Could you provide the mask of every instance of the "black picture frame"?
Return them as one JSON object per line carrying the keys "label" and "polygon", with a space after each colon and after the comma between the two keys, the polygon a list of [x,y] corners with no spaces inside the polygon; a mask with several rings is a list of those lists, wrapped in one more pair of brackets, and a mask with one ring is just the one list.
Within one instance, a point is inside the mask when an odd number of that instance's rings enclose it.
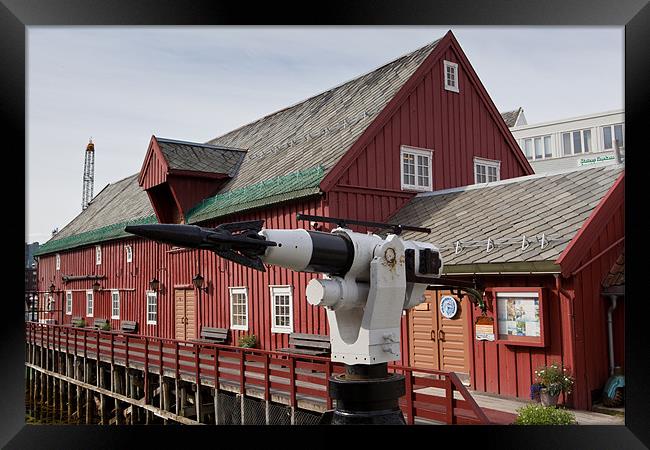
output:
{"label": "black picture frame", "polygon": [[[65,26],[128,25],[328,24],[333,25],[435,25],[452,24],[475,25],[602,25],[625,26],[625,100],[627,147],[628,192],[643,192],[641,169],[648,152],[641,151],[641,138],[646,128],[644,117],[649,94],[647,50],[650,46],[650,8],[645,0],[593,1],[571,0],[477,2],[468,0],[445,2],[412,1],[408,3],[381,1],[319,3],[301,7],[269,1],[256,7],[247,2],[231,3],[198,0],[185,2],[165,0],[102,1],[98,0],[2,0],[0,7],[0,47],[3,58],[1,111],[6,153],[25,146],[25,27],[37,25]],[[514,448],[524,441],[527,448],[642,448],[650,443],[650,431],[647,406],[650,402],[648,346],[640,322],[646,316],[642,310],[648,303],[633,295],[641,291],[642,245],[627,245],[627,294],[632,297],[626,308],[626,412],[626,425],[622,427],[435,427],[416,427],[356,429],[297,427],[290,429],[246,429],[246,442],[270,431],[282,433],[284,446],[294,443],[303,447],[322,438],[330,445],[340,445],[344,436],[380,439],[383,446],[416,441],[404,435],[422,433],[438,443],[446,437],[465,446]],[[232,436],[241,444],[242,430],[237,428],[193,427],[156,427],[154,434],[149,427],[64,427],[24,425],[24,330],[22,302],[10,299],[19,295],[8,293],[5,306],[0,378],[4,393],[1,404],[0,445],[11,448],[113,448],[141,445],[166,447],[204,441],[210,446],[224,443]],[[11,194],[19,183],[20,169],[25,169],[24,159],[18,158],[10,163],[18,166],[5,176],[5,210],[10,217],[6,233],[12,236],[21,225],[20,196]],[[628,208],[626,212],[626,232],[629,242],[642,242],[643,223],[643,208]],[[19,246],[18,239],[9,239],[11,251]],[[16,274],[11,280],[21,279],[22,274]]]}

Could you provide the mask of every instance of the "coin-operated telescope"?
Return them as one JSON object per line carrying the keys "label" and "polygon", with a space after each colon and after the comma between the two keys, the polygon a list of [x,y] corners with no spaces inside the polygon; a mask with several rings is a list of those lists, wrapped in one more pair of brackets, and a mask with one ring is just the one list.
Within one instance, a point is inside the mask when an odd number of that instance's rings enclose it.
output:
{"label": "coin-operated telescope", "polygon": [[[402,230],[430,233],[429,229],[415,227],[312,216],[299,214],[297,219],[337,223],[337,227],[331,233],[301,229],[262,229],[263,220],[222,224],[213,229],[191,225],[159,224],[125,227],[126,232],[183,247],[211,250],[224,258],[265,272],[264,264],[279,266],[300,272],[322,273],[324,278],[312,279],[305,290],[309,304],[326,308],[330,329],[331,359],[345,364],[346,373],[330,378],[330,394],[336,401],[336,410],[325,414],[322,423],[405,423],[397,401],[405,392],[404,376],[387,372],[387,362],[400,360],[400,329],[402,312],[422,303],[427,285],[436,283],[441,274],[442,262],[438,249],[433,244],[401,239]],[[348,225],[360,225],[392,230],[385,238],[375,234],[353,232]]]}

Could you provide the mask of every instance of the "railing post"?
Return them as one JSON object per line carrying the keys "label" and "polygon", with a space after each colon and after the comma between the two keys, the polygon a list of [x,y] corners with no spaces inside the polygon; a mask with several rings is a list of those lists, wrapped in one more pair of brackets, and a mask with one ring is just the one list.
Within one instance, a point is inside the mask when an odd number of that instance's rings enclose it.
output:
{"label": "railing post", "polygon": [[101,331],[97,330],[96,341],[96,351],[97,361],[99,365],[100,359],[100,332]]}
{"label": "railing post", "polygon": [[240,349],[240,392],[242,396],[245,394],[245,356],[244,349]]}
{"label": "railing post", "polygon": [[331,360],[327,360],[329,361],[326,361],[326,370],[325,374],[326,392],[327,397],[326,400],[326,409],[328,410],[332,409],[333,405],[333,404],[329,391],[329,380],[331,376],[332,372],[332,365]]}
{"label": "railing post", "polygon": [[270,381],[269,358],[269,354],[265,352],[264,355],[265,355],[264,362],[264,390],[265,388],[264,396],[264,400],[268,402],[270,399]]}
{"label": "railing post", "polygon": [[114,341],[115,333],[111,333],[110,336],[110,361],[111,365],[114,365]]}
{"label": "railing post", "polygon": [[149,395],[148,372],[148,362],[149,358],[148,349],[148,337],[145,336],[144,339],[145,346],[144,351],[144,359],[145,357],[144,366],[144,403],[148,405]]}
{"label": "railing post", "polygon": [[454,424],[455,422],[454,408],[453,387],[451,379],[448,373],[445,376],[445,390],[446,398],[445,396],[446,412],[446,424]]}
{"label": "railing post", "polygon": [[[163,340],[159,338],[159,349],[160,353],[159,358],[159,375],[162,377],[164,373],[163,363]],[[161,377],[161,381],[162,383],[162,378]],[[162,388],[162,384],[161,385],[161,390]]]}
{"label": "railing post", "polygon": [[125,334],[125,367],[128,375],[129,361],[129,335],[127,334]]}
{"label": "railing post", "polygon": [[295,361],[294,356],[290,355],[289,359],[290,363],[289,369],[290,368],[289,374],[290,378],[290,406],[295,409],[296,403],[296,397],[295,374]]}
{"label": "railing post", "polygon": [[177,381],[179,378],[179,354],[178,341],[176,340],[174,341],[175,347],[175,377]]}
{"label": "railing post", "polygon": [[201,347],[199,343],[193,343],[195,359],[194,357],[195,369],[195,380],[197,385],[197,389],[199,388],[200,382],[200,360],[199,356]]}
{"label": "railing post", "polygon": [[414,423],[415,415],[413,401],[414,392],[413,394],[414,377],[411,370],[404,370],[405,380],[406,401],[407,415],[407,425],[413,425]]}

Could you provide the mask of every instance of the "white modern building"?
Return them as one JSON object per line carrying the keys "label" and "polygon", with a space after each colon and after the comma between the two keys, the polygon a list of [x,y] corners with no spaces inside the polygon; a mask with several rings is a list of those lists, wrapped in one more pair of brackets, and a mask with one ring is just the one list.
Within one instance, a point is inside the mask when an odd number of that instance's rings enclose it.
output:
{"label": "white modern building", "polygon": [[[625,145],[624,133],[624,110],[611,111],[535,124],[526,124],[522,109],[503,113],[503,117],[536,173],[550,172],[575,168],[596,166],[623,162]],[[617,153],[616,142],[619,148]]]}

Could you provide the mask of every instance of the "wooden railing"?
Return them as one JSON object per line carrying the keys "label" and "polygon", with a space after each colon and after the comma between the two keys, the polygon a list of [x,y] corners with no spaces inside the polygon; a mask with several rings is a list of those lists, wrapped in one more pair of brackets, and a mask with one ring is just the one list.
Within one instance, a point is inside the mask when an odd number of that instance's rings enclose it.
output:
{"label": "wooden railing", "polygon": [[[323,403],[327,410],[332,408],[332,401],[328,394],[328,381],[331,375],[344,372],[344,366],[325,357],[292,354],[218,344],[170,339],[111,331],[27,322],[26,338],[27,343],[115,364],[142,369],[144,374],[145,392],[148,386],[150,373],[188,379],[204,385],[208,380],[213,386],[232,385],[241,393],[256,390],[268,401],[273,394],[289,398],[289,405],[297,408],[299,399]],[[400,399],[400,404],[408,424],[414,424],[418,418],[450,424],[483,424],[491,423],[464,386],[453,372],[426,370],[396,365],[389,365],[389,370],[406,376],[406,395]]]}

